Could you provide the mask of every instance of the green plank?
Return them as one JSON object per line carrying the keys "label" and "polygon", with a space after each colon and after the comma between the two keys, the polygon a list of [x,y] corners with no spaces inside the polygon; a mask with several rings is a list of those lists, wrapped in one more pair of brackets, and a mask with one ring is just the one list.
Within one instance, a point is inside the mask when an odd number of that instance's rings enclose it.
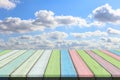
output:
{"label": "green plank", "polygon": [[117,67],[120,68],[120,61],[119,61],[108,55],[98,50],[93,50],[93,52],[94,52],[103,58]]}
{"label": "green plank", "polygon": [[47,67],[44,75],[46,77],[60,77],[60,51],[58,50],[53,50],[51,56]]}
{"label": "green plank", "polygon": [[31,56],[34,54],[35,50],[29,50],[14,60],[12,62],[1,68],[0,69],[0,76],[5,77],[9,77],[12,72],[17,69],[20,65],[24,63],[24,61],[25,61]]}
{"label": "green plank", "polygon": [[18,68],[16,68],[18,69],[14,71],[11,75],[11,77],[26,77],[27,74],[32,67],[41,55],[42,55],[43,51],[44,50],[38,50],[26,61]]}
{"label": "green plank", "polygon": [[4,66],[16,58],[21,55],[25,52],[27,51],[25,50],[18,50],[20,51],[14,54],[15,55],[10,55],[10,56],[0,61],[0,68]]}
{"label": "green plank", "polygon": [[0,52],[0,56],[10,52],[11,51],[13,50],[3,50],[5,51]]}
{"label": "green plank", "polygon": [[98,63],[84,51],[82,50],[77,50],[78,53],[88,66],[92,71],[94,73],[95,77],[111,77],[111,74],[108,72]]}
{"label": "green plank", "polygon": [[119,52],[120,52],[120,50],[116,50]]}

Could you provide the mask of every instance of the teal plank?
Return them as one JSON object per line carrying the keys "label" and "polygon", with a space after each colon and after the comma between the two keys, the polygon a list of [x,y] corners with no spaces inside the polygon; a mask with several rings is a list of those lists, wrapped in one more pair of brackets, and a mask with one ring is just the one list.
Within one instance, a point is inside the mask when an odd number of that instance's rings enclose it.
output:
{"label": "teal plank", "polygon": [[14,60],[10,63],[0,69],[0,76],[3,77],[9,77],[10,74],[15,70],[23,63],[25,62],[23,61],[25,61],[36,51],[34,50],[30,50],[28,51]]}
{"label": "teal plank", "polygon": [[28,77],[43,77],[44,74],[49,60],[52,50],[45,50],[41,57],[39,59],[29,72],[27,76]]}
{"label": "teal plank", "polygon": [[3,50],[0,50],[1,53]]}
{"label": "teal plank", "polygon": [[19,50],[19,52],[15,53],[15,54],[10,56],[6,58],[1,60],[0,63],[0,68],[4,66],[16,58],[23,54],[25,54],[23,53],[27,51],[25,50]]}
{"label": "teal plank", "polygon": [[0,60],[2,60],[10,56],[11,55],[13,55],[19,51],[20,50],[14,50],[4,55],[0,56]]}
{"label": "teal plank", "polygon": [[31,69],[39,58],[41,56],[43,52],[43,50],[38,50],[28,59],[18,68],[17,67],[17,71],[16,69],[11,75],[13,77],[26,77],[26,76],[29,71],[30,69],[31,71]]}

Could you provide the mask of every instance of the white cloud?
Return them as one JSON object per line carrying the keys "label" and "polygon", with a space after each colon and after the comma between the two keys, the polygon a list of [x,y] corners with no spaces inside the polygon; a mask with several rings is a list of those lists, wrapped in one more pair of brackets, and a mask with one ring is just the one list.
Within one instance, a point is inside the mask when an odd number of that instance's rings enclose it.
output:
{"label": "white cloud", "polygon": [[88,24],[89,27],[92,26],[100,27],[103,26],[101,27],[105,26],[105,23],[97,21],[95,21]]}
{"label": "white cloud", "polygon": [[57,26],[57,22],[55,21],[54,14],[52,11],[43,10],[39,10],[41,11],[38,11],[35,13],[36,19],[33,23],[33,24],[46,27],[49,28],[55,28]]}
{"label": "white cloud", "polygon": [[[60,49],[68,49],[72,48],[83,49],[119,49],[120,47],[120,38],[114,37],[102,37],[102,36],[98,39],[90,38],[86,40],[86,39],[79,40],[63,39],[63,37],[54,39],[53,37],[50,36],[49,39],[48,36],[44,36],[44,37],[43,39],[43,34],[40,35],[34,35],[36,36],[28,35],[24,35],[17,37],[11,37],[7,40],[9,41],[0,40],[0,44],[1,42],[0,47],[2,49],[51,49],[55,48]],[[51,32],[50,32],[50,35],[54,34]],[[51,39],[52,37],[53,39]],[[59,34],[58,35],[59,37]]]}
{"label": "white cloud", "polygon": [[41,11],[37,11],[35,14],[35,15],[37,18],[34,22],[34,24],[36,24],[48,27],[53,28],[57,27],[58,26],[77,26],[75,25],[82,26],[87,26],[87,24],[85,20],[79,17],[67,16],[62,16],[64,15],[60,16],[57,16],[53,13],[55,12],[44,10],[39,10]]}
{"label": "white cloud", "polygon": [[117,30],[112,28],[108,28],[107,31],[108,34],[115,34],[120,35],[120,30]]}
{"label": "white cloud", "polygon": [[16,7],[16,3],[20,2],[17,0],[0,0],[0,8],[3,8],[8,10],[12,9]]}
{"label": "white cloud", "polygon": [[46,39],[58,40],[62,40],[68,37],[68,34],[64,32],[56,31],[52,32],[46,33],[41,34],[41,38],[45,38],[43,39],[47,38]]}
{"label": "white cloud", "polygon": [[56,16],[55,19],[57,23],[58,24],[62,26],[88,26],[88,25],[85,19],[79,18],[80,17],[67,16]]}
{"label": "white cloud", "polygon": [[71,33],[72,36],[76,38],[81,38],[94,37],[107,36],[107,33],[106,32],[102,32],[98,30],[97,31],[91,32],[78,33]]}
{"label": "white cloud", "polygon": [[87,26],[87,24],[85,20],[81,18],[77,17],[69,16],[55,16],[53,12],[51,11],[43,10],[41,10],[35,13],[36,19],[30,20],[32,19],[24,20],[23,20],[17,17],[9,17],[3,20],[0,20],[0,33],[4,33],[2,34],[6,33],[10,34],[11,33],[26,33],[31,31],[35,31],[40,30],[38,31],[43,31],[47,28],[53,29],[57,27],[64,26],[78,26],[76,25],[81,26]]}
{"label": "white cloud", "polygon": [[112,7],[108,4],[106,4],[97,8],[93,11],[92,16],[94,19],[104,23],[108,23],[106,22],[111,23],[117,24],[115,23],[119,24],[120,22],[120,9],[115,9],[117,10],[112,9]]}
{"label": "white cloud", "polygon": [[[49,28],[50,29],[55,29],[56,27],[65,26],[78,26],[83,27],[100,26],[105,26],[105,22],[116,23],[120,24],[120,9],[114,10],[113,11],[112,7],[108,4],[101,6],[95,9],[91,15],[92,15],[95,20],[93,22],[88,20],[88,21],[82,18],[78,17],[71,16],[69,15],[70,16],[58,15],[60,16],[56,15],[55,14],[55,13],[51,11],[43,10],[37,11],[35,14],[35,16],[36,18],[32,20],[31,19],[23,20],[21,18],[15,17],[9,17],[3,20],[0,20],[0,33],[4,34],[8,33],[6,34],[17,33],[25,33],[33,31],[44,31],[44,30]],[[12,2],[15,2],[16,0],[15,1],[13,0]],[[0,1],[3,2],[1,1],[5,2],[3,0]],[[77,35],[79,34],[74,34]]]}
{"label": "white cloud", "polygon": [[32,24],[34,20],[22,20],[19,18],[17,18],[9,17],[5,19],[0,21],[0,33],[6,34],[7,32],[7,34],[16,33],[26,33],[32,31],[41,30],[41,31],[45,28],[43,26],[39,26],[35,25]]}
{"label": "white cloud", "polygon": [[101,40],[109,43],[119,44],[120,42],[120,38],[118,37],[105,37],[101,38]]}

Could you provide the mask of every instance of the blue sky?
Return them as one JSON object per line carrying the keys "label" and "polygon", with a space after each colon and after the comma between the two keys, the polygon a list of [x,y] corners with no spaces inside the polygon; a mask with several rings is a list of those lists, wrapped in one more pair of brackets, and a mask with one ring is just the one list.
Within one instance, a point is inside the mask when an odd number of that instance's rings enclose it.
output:
{"label": "blue sky", "polygon": [[91,49],[97,49],[95,48],[101,49],[105,48],[106,49],[119,49],[120,47],[120,35],[120,25],[120,4],[119,6],[120,1],[108,0],[93,1],[83,0],[32,0],[0,0],[0,42],[2,43],[0,46],[1,49],[29,49],[34,48],[32,49],[45,48],[70,48]]}

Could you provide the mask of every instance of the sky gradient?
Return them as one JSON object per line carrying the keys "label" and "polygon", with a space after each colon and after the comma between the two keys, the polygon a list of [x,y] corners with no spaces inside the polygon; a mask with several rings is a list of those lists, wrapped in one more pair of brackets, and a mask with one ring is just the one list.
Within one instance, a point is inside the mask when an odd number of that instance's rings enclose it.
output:
{"label": "sky gradient", "polygon": [[108,0],[95,1],[81,0],[51,0],[53,1],[47,0],[0,0],[0,49],[51,49],[56,48],[60,49],[64,48],[89,49],[120,49],[120,4],[119,6],[120,1]]}

